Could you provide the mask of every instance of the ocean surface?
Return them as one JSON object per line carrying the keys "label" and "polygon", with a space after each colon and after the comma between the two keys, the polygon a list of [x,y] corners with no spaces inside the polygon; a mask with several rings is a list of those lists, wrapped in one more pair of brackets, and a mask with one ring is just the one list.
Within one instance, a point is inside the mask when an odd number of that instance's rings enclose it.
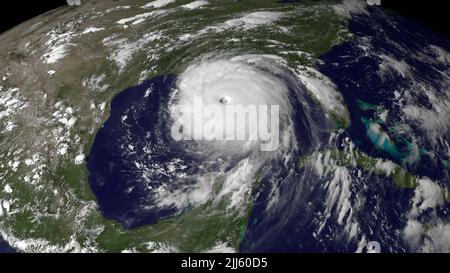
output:
{"label": "ocean surface", "polygon": [[6,241],[5,242],[1,236],[0,238],[0,253],[15,253],[16,251],[15,249],[10,246],[9,245]]}

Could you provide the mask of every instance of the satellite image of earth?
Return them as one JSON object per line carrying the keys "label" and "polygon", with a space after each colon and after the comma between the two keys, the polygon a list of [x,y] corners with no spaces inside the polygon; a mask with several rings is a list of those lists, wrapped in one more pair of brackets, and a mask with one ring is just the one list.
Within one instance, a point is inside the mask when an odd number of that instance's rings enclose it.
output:
{"label": "satellite image of earth", "polygon": [[[418,23],[365,1],[352,0],[298,1],[257,0],[87,0],[79,4],[61,7],[27,21],[0,35],[0,252],[370,252],[375,244],[383,252],[450,252],[450,40]],[[275,147],[264,150],[262,140],[237,141],[221,140],[175,140],[171,130],[177,122],[176,110],[181,104],[195,111],[195,98],[221,105],[279,105],[279,138]],[[184,130],[192,125],[181,121]]]}

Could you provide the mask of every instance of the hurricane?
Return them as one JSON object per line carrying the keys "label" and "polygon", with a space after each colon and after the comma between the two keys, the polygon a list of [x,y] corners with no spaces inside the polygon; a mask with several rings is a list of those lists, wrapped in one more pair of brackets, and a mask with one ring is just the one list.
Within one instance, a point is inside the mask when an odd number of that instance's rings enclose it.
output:
{"label": "hurricane", "polygon": [[[209,203],[223,208],[230,213],[243,213],[254,193],[255,176],[259,180],[276,181],[292,179],[296,165],[292,159],[297,157],[315,142],[316,132],[326,127],[325,117],[319,107],[312,104],[305,87],[289,69],[282,58],[268,55],[243,55],[217,59],[204,59],[199,63],[188,66],[179,76],[165,75],[152,79],[115,97],[111,105],[111,115],[97,134],[88,162],[91,173],[91,184],[100,197],[105,196],[105,203],[99,198],[103,211],[107,216],[120,221],[127,227],[154,223],[161,219],[178,215],[190,208]],[[217,111],[207,111],[208,106]],[[111,204],[106,200],[115,200]],[[285,172],[292,173],[286,177]]]}

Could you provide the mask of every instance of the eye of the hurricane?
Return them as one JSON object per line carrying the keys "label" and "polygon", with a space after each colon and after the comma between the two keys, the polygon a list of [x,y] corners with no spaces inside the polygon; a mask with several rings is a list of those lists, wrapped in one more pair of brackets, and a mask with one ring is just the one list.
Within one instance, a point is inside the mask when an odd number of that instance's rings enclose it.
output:
{"label": "eye of the hurricane", "polygon": [[228,104],[231,100],[232,99],[226,96],[222,97],[219,99],[219,101],[222,105],[223,104]]}

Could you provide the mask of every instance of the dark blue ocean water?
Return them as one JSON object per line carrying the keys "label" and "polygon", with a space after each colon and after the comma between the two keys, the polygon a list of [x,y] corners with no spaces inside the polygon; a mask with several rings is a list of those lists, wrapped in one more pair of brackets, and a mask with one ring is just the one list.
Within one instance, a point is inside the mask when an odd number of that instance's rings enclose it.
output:
{"label": "dark blue ocean water", "polygon": [[[162,108],[167,106],[168,94],[177,79],[172,75],[167,75],[154,78],[136,86],[130,88],[120,93],[112,99],[110,117],[99,130],[96,136],[87,160],[87,167],[89,171],[89,185],[96,196],[102,212],[105,217],[119,221],[127,228],[154,223],[160,219],[175,214],[175,209],[171,208],[161,210],[153,206],[153,201],[148,189],[166,183],[170,184],[171,178],[163,175],[157,176],[153,175],[150,179],[143,179],[144,173],[136,167],[136,162],[162,165],[176,156],[181,157],[175,146],[171,146],[170,136],[168,136],[169,128],[165,122],[167,118]],[[148,153],[143,152],[147,150],[152,150]]]}
{"label": "dark blue ocean water", "polygon": [[9,244],[0,237],[0,253],[15,253],[16,251],[15,249],[10,246],[9,245]]}

